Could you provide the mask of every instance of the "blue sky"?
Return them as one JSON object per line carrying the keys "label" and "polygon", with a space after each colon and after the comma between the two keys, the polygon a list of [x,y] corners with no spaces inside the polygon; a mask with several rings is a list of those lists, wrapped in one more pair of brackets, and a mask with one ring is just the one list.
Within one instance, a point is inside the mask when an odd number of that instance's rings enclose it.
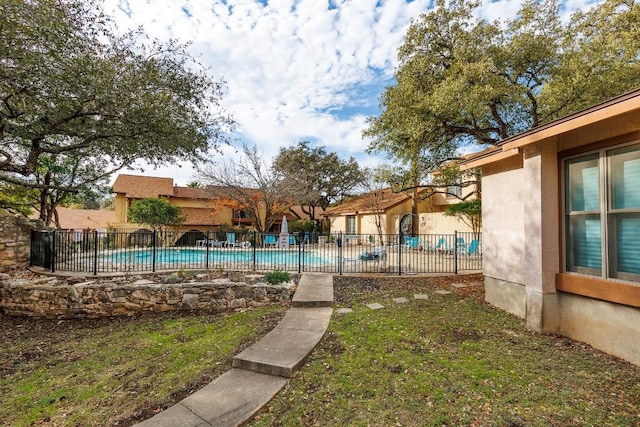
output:
{"label": "blue sky", "polygon": [[[308,140],[346,158],[353,156],[364,166],[372,166],[385,160],[379,156],[370,156],[365,153],[367,145],[361,134],[366,125],[366,117],[378,115],[378,99],[385,87],[393,83],[397,51],[411,19],[430,10],[433,1],[425,0],[105,0],[105,12],[113,18],[120,31],[142,26],[150,37],[165,40],[172,38],[192,43],[189,49],[194,56],[211,68],[212,78],[226,80],[228,86],[222,105],[237,121],[235,135],[239,141],[257,145],[265,160],[270,161],[281,147],[291,146],[299,141]],[[485,1],[479,16],[490,20],[513,17],[523,1]],[[183,164],[180,169],[173,165],[157,169],[145,168],[145,175],[172,177],[178,185],[185,185],[194,176],[192,165]],[[563,3],[566,13],[590,4],[592,0],[568,0]],[[237,155],[232,147],[225,147],[221,156],[212,154],[212,160],[221,160]]]}

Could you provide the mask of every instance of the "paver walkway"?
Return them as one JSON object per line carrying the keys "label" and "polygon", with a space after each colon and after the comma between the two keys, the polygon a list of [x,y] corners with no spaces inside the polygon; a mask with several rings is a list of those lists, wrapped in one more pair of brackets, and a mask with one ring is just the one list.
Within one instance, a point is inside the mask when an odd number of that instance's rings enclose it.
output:
{"label": "paver walkway", "polygon": [[311,274],[304,274],[301,278],[292,302],[293,306],[277,326],[261,340],[234,357],[233,368],[222,375],[208,385],[164,411],[137,425],[139,427],[194,427],[217,426],[222,427],[242,425],[256,413],[280,390],[285,386],[288,380],[301,365],[326,332],[332,314],[333,294],[333,279],[331,275]]}

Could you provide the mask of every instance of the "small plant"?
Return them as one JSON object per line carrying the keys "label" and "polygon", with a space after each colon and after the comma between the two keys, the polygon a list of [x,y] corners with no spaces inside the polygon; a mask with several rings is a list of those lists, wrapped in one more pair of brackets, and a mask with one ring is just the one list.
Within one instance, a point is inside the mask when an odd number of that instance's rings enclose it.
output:
{"label": "small plant", "polygon": [[274,271],[267,273],[264,278],[265,282],[272,285],[276,285],[290,281],[291,277],[290,273],[286,271],[278,270],[274,270]]}

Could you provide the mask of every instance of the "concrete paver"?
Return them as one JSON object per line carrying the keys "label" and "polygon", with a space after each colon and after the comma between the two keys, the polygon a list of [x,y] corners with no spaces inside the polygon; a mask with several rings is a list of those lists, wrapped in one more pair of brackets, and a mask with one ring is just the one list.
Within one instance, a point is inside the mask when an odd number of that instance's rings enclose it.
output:
{"label": "concrete paver", "polygon": [[427,300],[429,299],[429,295],[425,294],[414,294],[414,299],[417,300]]}
{"label": "concrete paver", "polygon": [[384,308],[384,306],[379,303],[371,303],[365,305],[372,310],[376,310]]}
{"label": "concrete paver", "polygon": [[233,427],[243,425],[263,407],[288,382],[288,378],[299,368],[326,332],[333,310],[333,276],[304,274],[301,279],[293,299],[293,306],[274,329],[259,341],[233,358],[233,369],[222,375],[205,387],[164,411],[136,426],[140,427],[204,427],[208,426]]}
{"label": "concrete paver", "polygon": [[408,299],[403,297],[398,297],[400,298],[395,298],[392,300],[396,303],[401,304],[408,303],[409,301]]}
{"label": "concrete paver", "polygon": [[348,314],[353,312],[353,309],[349,308],[339,308],[336,310],[337,314],[341,315]]}
{"label": "concrete paver", "polygon": [[293,307],[332,307],[334,298],[333,293],[333,279],[331,275],[308,274],[304,274],[299,281],[298,288],[292,300]]}

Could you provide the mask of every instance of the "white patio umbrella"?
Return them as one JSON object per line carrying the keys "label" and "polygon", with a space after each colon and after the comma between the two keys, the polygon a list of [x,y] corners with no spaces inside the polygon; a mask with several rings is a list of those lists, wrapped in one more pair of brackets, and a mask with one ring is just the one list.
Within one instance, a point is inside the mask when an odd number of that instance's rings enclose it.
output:
{"label": "white patio umbrella", "polygon": [[285,215],[283,215],[283,217],[281,225],[281,231],[279,237],[279,247],[282,248],[289,248],[289,237],[287,220]]}

